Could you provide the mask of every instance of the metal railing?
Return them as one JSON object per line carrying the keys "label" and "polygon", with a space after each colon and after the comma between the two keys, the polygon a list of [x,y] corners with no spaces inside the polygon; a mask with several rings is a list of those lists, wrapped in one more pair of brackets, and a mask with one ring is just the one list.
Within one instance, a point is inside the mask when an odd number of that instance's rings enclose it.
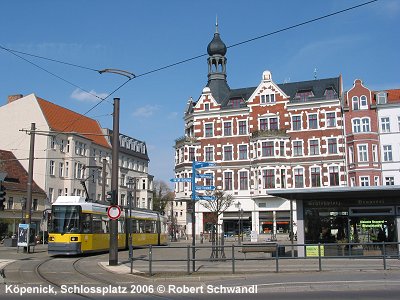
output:
{"label": "metal railing", "polygon": [[[200,245],[194,247],[190,245],[174,246],[151,246],[143,247],[140,251],[145,251],[146,255],[130,258],[131,267],[131,271],[136,262],[142,261],[148,264],[146,273],[151,276],[155,275],[154,266],[162,262],[185,262],[186,270],[179,270],[188,274],[197,273],[204,265],[196,269],[194,264],[207,262],[209,267],[214,263],[223,263],[224,273],[230,262],[231,273],[234,274],[238,271],[238,264],[242,262],[248,270],[251,266],[248,262],[255,261],[268,261],[273,263],[267,266],[275,265],[275,272],[278,273],[282,269],[281,264],[289,260],[302,263],[299,266],[300,270],[305,267],[315,266],[316,260],[318,267],[315,271],[323,271],[323,262],[326,262],[341,259],[348,259],[338,263],[337,267],[342,267],[340,263],[347,267],[349,260],[369,260],[374,259],[375,264],[374,267],[382,266],[383,270],[387,270],[387,259],[396,259],[399,263],[398,269],[400,269],[400,243],[396,242],[384,242],[380,243],[354,243],[324,244],[320,243],[314,244],[298,244],[260,243],[245,243],[241,246],[236,244],[215,246],[211,245]],[[197,258],[193,259],[193,247],[196,253],[201,251],[202,255],[195,254]],[[261,264],[257,263],[253,268],[259,268]],[[298,257],[299,252],[304,253],[304,256]],[[381,264],[377,264],[381,259]]]}

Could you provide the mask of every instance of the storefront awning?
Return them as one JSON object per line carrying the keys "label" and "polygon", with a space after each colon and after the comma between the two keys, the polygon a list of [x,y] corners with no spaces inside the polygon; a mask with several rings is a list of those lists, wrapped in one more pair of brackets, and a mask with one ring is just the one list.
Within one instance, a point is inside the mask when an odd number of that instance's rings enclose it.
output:
{"label": "storefront awning", "polygon": [[238,219],[245,220],[250,220],[250,217],[249,217],[244,216],[240,218],[238,217],[222,217],[219,219],[224,220],[240,220]]}
{"label": "storefront awning", "polygon": [[400,186],[369,186],[367,187],[323,187],[319,188],[289,189],[283,189],[267,190],[267,194],[287,199],[299,200],[328,199],[342,200],[351,199],[361,199],[378,197],[383,198],[400,198]]}

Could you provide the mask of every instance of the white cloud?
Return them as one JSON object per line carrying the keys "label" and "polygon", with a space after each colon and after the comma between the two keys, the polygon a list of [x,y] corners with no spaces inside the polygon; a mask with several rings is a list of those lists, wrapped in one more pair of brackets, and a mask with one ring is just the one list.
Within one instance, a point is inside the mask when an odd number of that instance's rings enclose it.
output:
{"label": "white cloud", "polygon": [[104,98],[108,96],[108,94],[106,93],[98,93],[92,89],[89,93],[81,90],[77,88],[72,93],[70,97],[73,99],[75,99],[81,101],[98,102],[99,100]]}
{"label": "white cloud", "polygon": [[151,116],[157,111],[161,108],[160,107],[159,105],[147,105],[137,109],[133,112],[133,116],[146,118]]}

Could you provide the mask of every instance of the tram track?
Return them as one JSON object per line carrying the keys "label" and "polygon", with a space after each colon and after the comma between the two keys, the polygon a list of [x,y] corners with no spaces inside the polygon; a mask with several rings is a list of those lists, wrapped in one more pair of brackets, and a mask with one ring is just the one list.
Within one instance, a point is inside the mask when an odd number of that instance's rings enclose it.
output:
{"label": "tram track", "polygon": [[[1,267],[1,273],[6,276],[0,277],[6,285],[32,287],[47,287],[55,292],[42,294],[43,299],[61,299],[106,299],[111,296],[119,298],[156,299],[171,299],[168,296],[156,293],[147,291],[143,293],[134,292],[133,286],[149,287],[149,284],[144,282],[126,274],[117,274],[111,273],[98,265],[102,258],[97,256],[85,256],[81,257],[53,257],[31,258],[13,261]],[[113,292],[119,289],[124,289],[124,292]]]}
{"label": "tram track", "polygon": [[[35,274],[45,282],[61,290],[63,283],[56,282],[56,281],[48,276],[45,275],[45,272],[42,272],[41,269],[46,263],[56,260],[58,258],[50,257],[40,262],[35,268]],[[81,293],[71,293],[73,294],[86,299],[96,299],[94,298]],[[83,258],[78,258],[78,259],[74,261],[73,265],[79,260]]]}

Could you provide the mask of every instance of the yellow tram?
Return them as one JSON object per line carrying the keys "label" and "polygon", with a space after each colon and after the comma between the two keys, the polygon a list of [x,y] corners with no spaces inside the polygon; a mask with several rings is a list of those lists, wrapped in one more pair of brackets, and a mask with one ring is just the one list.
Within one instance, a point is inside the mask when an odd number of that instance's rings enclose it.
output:
{"label": "yellow tram", "polygon": [[[110,238],[109,227],[109,218],[107,214],[107,205],[91,202],[87,202],[85,198],[78,196],[59,196],[52,206],[49,231],[48,248],[48,253],[52,255],[73,255],[87,253],[106,251],[109,249]],[[130,211],[126,208],[118,220],[118,249],[124,249],[128,248],[128,233],[132,232],[132,243],[133,247],[148,245],[167,245],[167,233],[166,218],[157,212],[141,209],[134,209]]]}

